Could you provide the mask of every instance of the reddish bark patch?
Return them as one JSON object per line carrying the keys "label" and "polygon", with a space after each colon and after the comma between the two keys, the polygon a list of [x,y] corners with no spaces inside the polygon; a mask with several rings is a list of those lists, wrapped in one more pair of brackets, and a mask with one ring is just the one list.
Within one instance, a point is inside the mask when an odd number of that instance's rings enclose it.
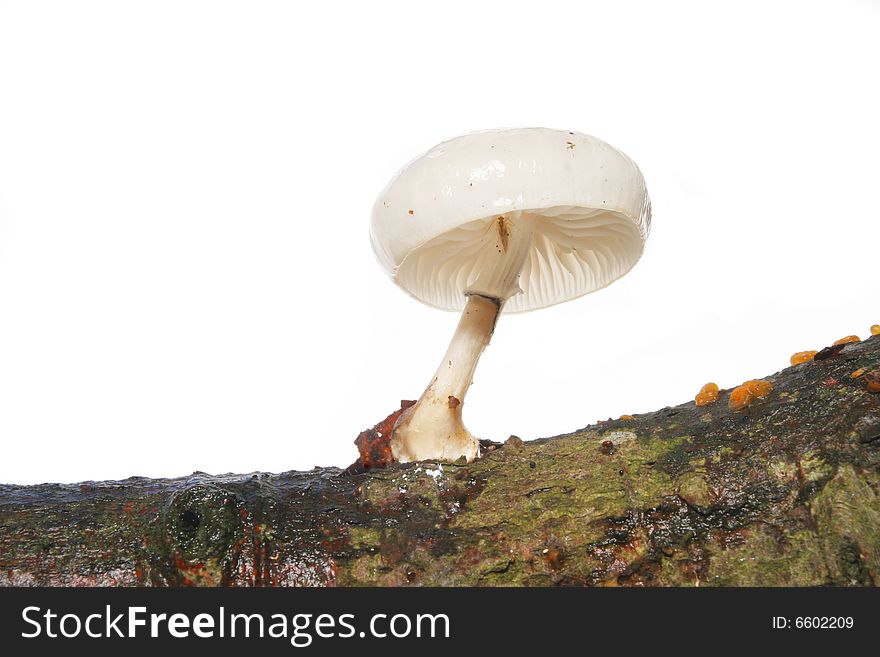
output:
{"label": "reddish bark patch", "polygon": [[392,431],[402,412],[416,403],[412,400],[402,400],[400,409],[395,411],[371,428],[361,432],[354,442],[359,452],[359,458],[348,468],[348,472],[356,472],[368,469],[383,468],[394,462],[390,442]]}
{"label": "reddish bark patch", "polygon": [[206,578],[206,570],[204,564],[200,562],[192,564],[185,560],[179,555],[173,555],[175,565],[182,576],[182,586],[196,586]]}
{"label": "reddish bark patch", "polygon": [[559,549],[555,547],[547,548],[542,550],[542,556],[544,560],[551,569],[555,571],[560,569],[562,566],[563,556],[563,552]]}

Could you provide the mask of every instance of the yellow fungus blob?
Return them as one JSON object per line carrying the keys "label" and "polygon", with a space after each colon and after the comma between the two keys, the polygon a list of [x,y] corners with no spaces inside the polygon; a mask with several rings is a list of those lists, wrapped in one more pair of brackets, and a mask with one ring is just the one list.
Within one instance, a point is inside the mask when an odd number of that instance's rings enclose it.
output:
{"label": "yellow fungus blob", "polygon": [[872,393],[880,393],[880,370],[872,370],[864,375],[867,390]]}
{"label": "yellow fungus blob", "polygon": [[748,380],[743,385],[755,398],[760,399],[768,397],[772,390],[772,385],[770,382],[763,380]]}
{"label": "yellow fungus blob", "polygon": [[880,335],[880,325],[875,324],[870,327],[870,331],[872,335]]}
{"label": "yellow fungus blob", "polygon": [[708,405],[717,401],[719,393],[719,386],[713,382],[711,382],[704,385],[696,396],[695,401],[696,406],[700,407]]}
{"label": "yellow fungus blob", "polygon": [[856,343],[861,341],[859,337],[855,335],[850,335],[836,341],[831,345],[834,346],[850,343]]}
{"label": "yellow fungus blob", "polygon": [[798,352],[794,354],[790,357],[790,364],[793,366],[806,362],[813,360],[818,351],[813,350],[811,351],[806,351]]}
{"label": "yellow fungus blob", "polygon": [[632,420],[635,418],[631,415],[625,415],[627,414],[620,416],[619,420],[621,421],[625,421]]}
{"label": "yellow fungus blob", "polygon": [[729,408],[734,411],[743,409],[749,405],[754,399],[752,392],[744,384],[735,388],[731,393],[729,401]]}
{"label": "yellow fungus blob", "polygon": [[865,368],[860,368],[851,373],[851,378],[859,378],[866,372]]}

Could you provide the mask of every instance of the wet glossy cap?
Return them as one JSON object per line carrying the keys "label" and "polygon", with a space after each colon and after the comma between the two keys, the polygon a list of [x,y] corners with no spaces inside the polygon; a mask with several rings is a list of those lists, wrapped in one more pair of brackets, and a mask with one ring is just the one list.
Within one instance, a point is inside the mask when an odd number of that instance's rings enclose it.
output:
{"label": "wet glossy cap", "polygon": [[518,281],[522,292],[511,297],[504,306],[505,312],[522,312],[557,304],[601,289],[628,272],[640,258],[650,229],[651,206],[643,176],[632,160],[603,141],[582,133],[542,128],[521,128],[476,132],[442,143],[408,164],[391,180],[374,204],[371,220],[371,242],[380,264],[401,288],[426,304],[446,310],[462,310],[466,300],[464,292],[476,277],[480,263],[475,246],[499,216],[514,222],[528,217],[533,227],[533,240]]}

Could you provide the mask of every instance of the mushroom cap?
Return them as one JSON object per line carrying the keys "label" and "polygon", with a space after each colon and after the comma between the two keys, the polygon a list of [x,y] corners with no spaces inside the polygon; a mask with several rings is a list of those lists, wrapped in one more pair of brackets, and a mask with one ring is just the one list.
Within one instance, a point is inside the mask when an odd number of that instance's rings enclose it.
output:
{"label": "mushroom cap", "polygon": [[483,131],[464,135],[439,144],[404,167],[383,190],[373,206],[371,221],[371,243],[381,266],[403,290],[426,304],[445,310],[461,310],[466,303],[465,290],[476,277],[480,263],[476,246],[498,216],[516,221],[521,217],[532,218],[533,240],[518,281],[522,292],[511,297],[504,305],[504,312],[523,312],[557,304],[601,289],[627,273],[641,257],[650,228],[651,206],[644,179],[636,164],[620,151],[594,137],[581,133],[543,128],[520,128]]}

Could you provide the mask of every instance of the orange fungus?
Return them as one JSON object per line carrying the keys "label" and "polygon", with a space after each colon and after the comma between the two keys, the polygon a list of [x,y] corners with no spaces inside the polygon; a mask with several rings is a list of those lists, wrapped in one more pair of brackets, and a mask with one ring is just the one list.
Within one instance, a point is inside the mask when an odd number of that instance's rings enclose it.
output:
{"label": "orange fungus", "polygon": [[772,385],[770,382],[763,380],[749,380],[743,384],[754,397],[760,399],[767,397],[772,390]]}
{"label": "orange fungus", "polygon": [[730,396],[729,403],[729,408],[732,410],[740,410],[748,406],[754,399],[752,392],[744,384],[733,389]]}
{"label": "orange fungus", "polygon": [[704,385],[696,396],[695,401],[696,406],[700,407],[708,405],[717,401],[719,393],[719,386],[713,382],[711,382]]}
{"label": "orange fungus", "polygon": [[790,359],[790,362],[792,366],[796,365],[813,360],[813,359],[818,352],[814,350],[810,351],[806,351],[798,352],[792,355]]}
{"label": "orange fungus", "polygon": [[840,339],[834,342],[832,346],[840,345],[850,343],[856,343],[861,341],[859,337],[855,335],[851,335]]}

